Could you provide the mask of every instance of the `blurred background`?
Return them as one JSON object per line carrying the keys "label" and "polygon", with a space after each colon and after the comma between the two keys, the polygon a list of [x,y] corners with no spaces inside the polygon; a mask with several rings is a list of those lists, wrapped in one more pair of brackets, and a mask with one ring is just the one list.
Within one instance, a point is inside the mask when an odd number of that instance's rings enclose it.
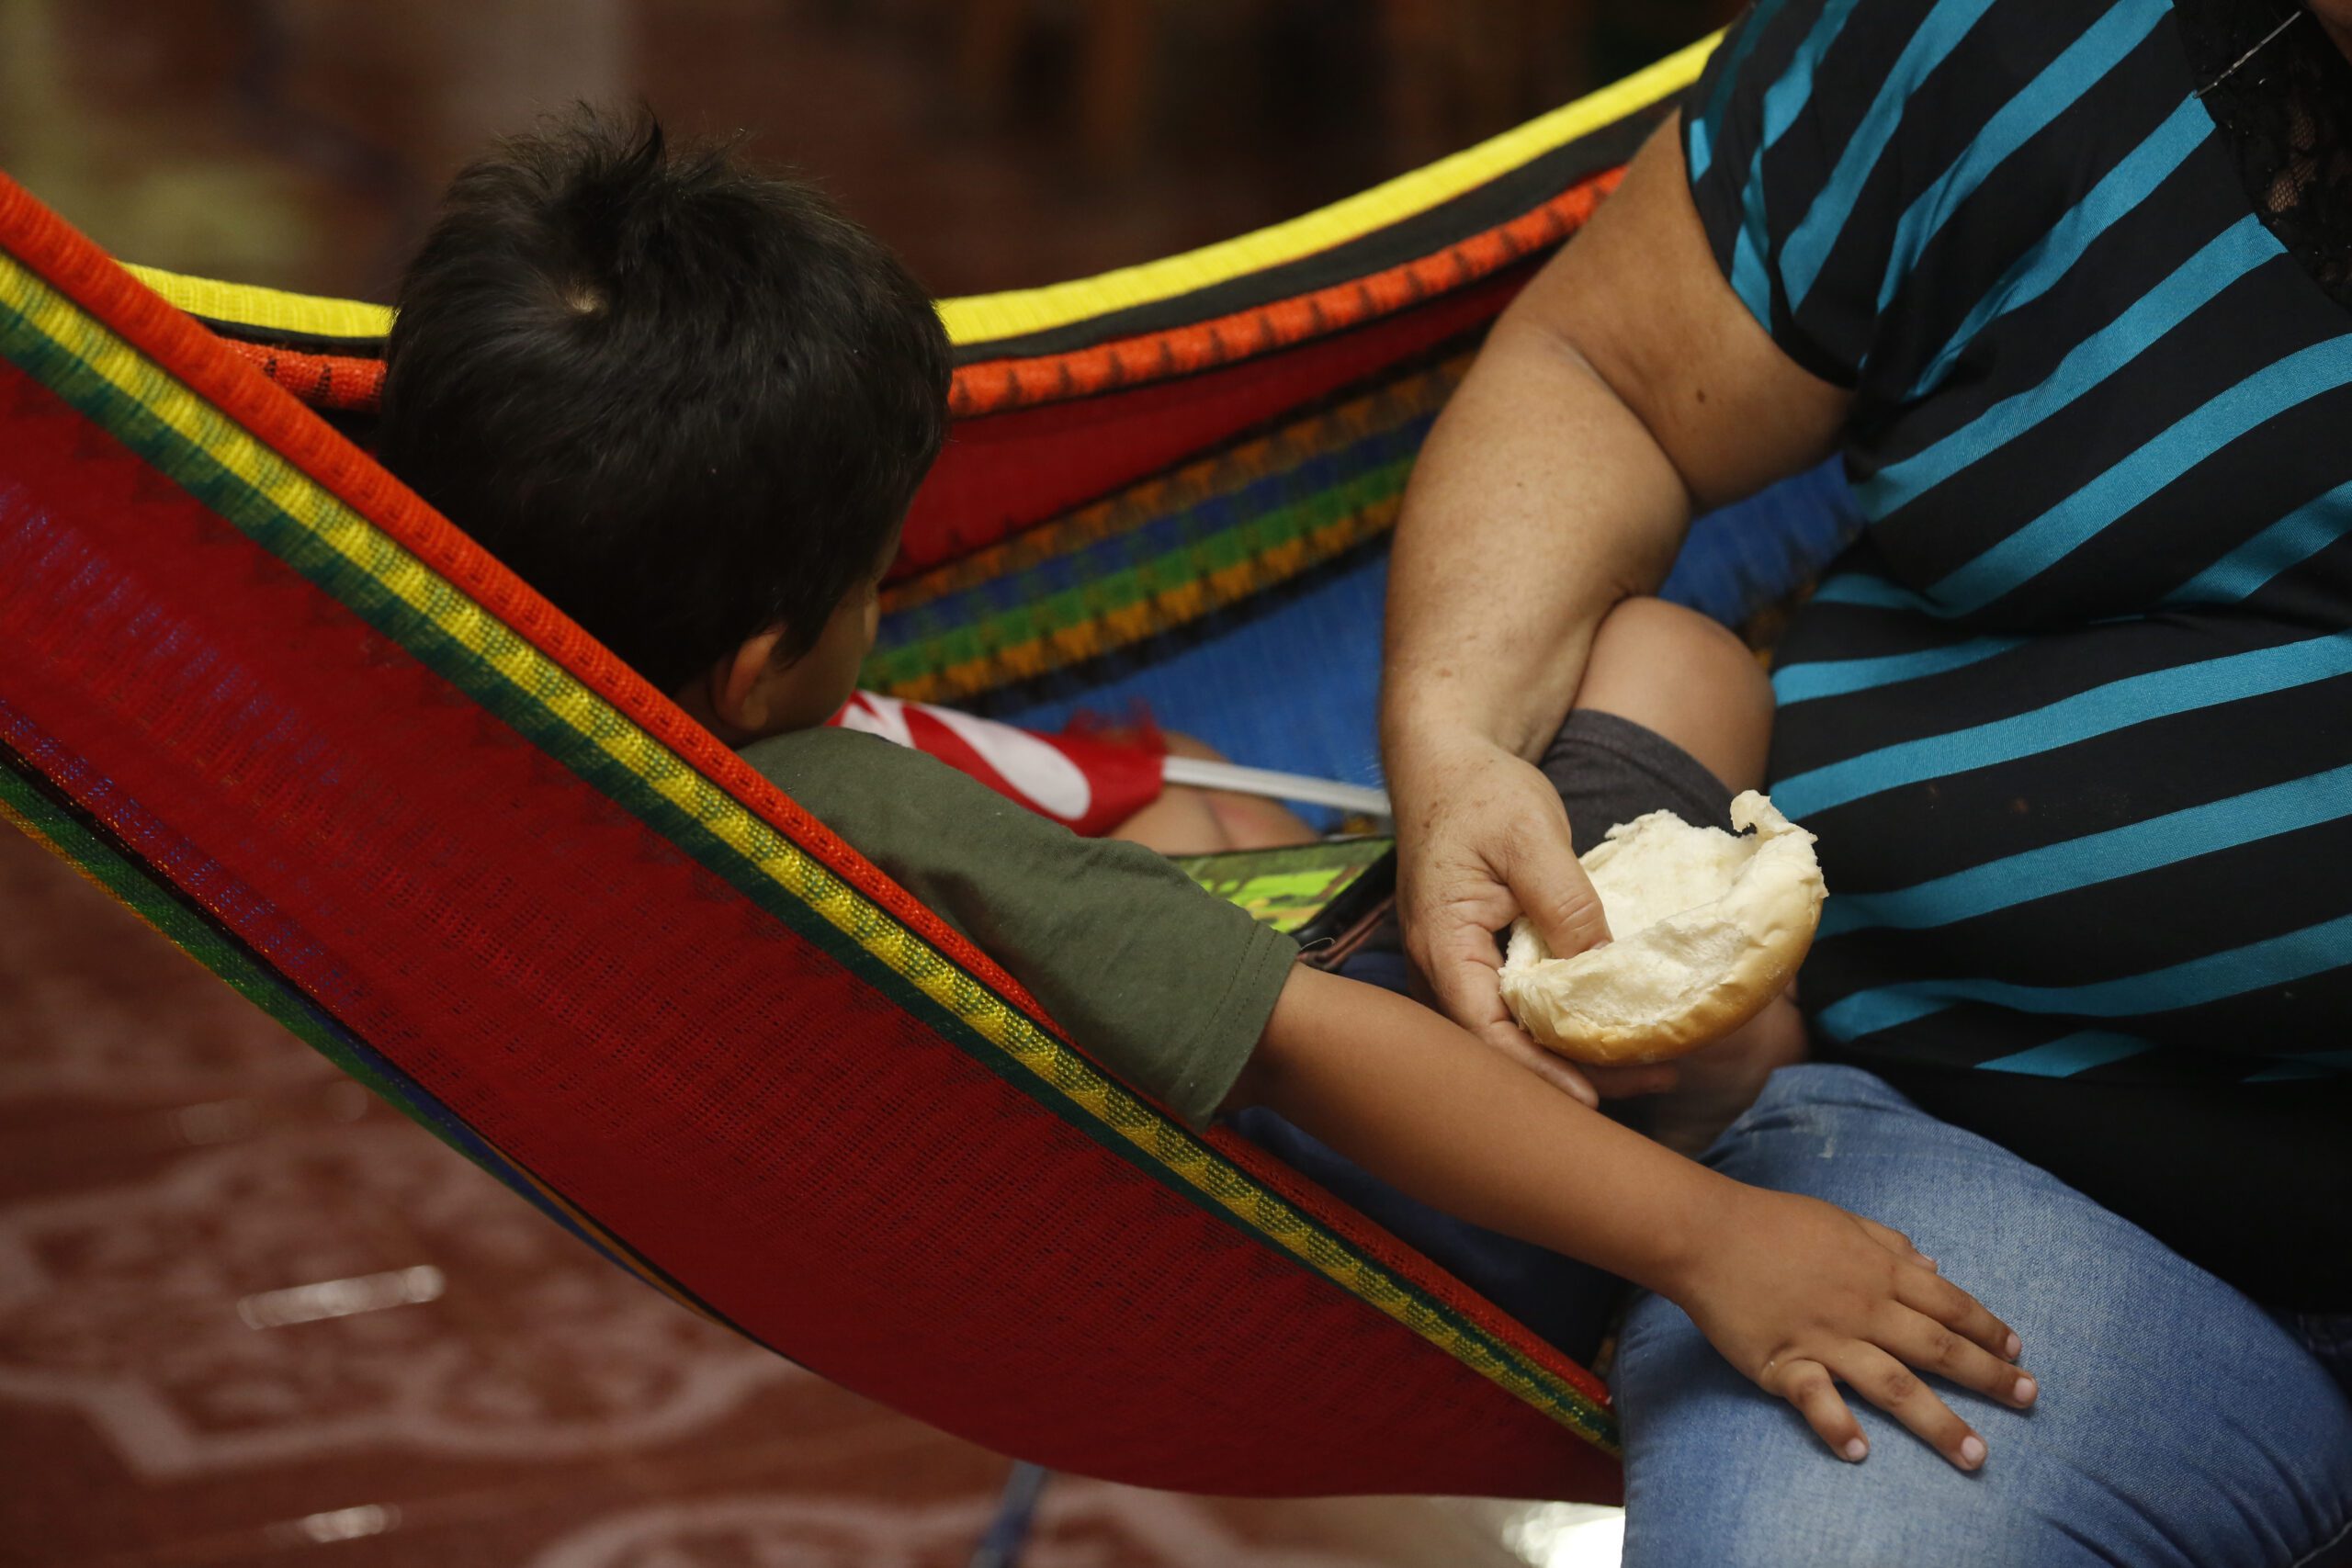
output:
{"label": "blurred background", "polygon": [[117,254],[166,269],[385,300],[443,183],[485,141],[571,100],[649,102],[675,130],[747,134],[762,159],[800,167],[900,251],[936,294],[978,293],[1085,275],[1229,236],[1316,207],[1496,132],[1665,54],[1728,19],[1729,0],[0,0],[0,164]]}
{"label": "blurred background", "polygon": [[[869,1404],[722,1334],[602,1264],[471,1167],[395,1117],[43,852],[0,828],[0,1563],[591,1568],[948,1568],[967,1562],[995,1511],[1008,1462]],[[817,178],[944,296],[1080,276],[1224,238],[1314,208],[1494,133],[1665,54],[1728,19],[1729,0],[0,0],[0,166],[123,259],[241,281],[385,301],[447,176],[489,139],[571,100],[649,102],[675,131],[746,133],[757,156]],[[1397,1499],[1272,1504],[1188,1498],[1063,1479],[1047,1487],[1025,1561],[1038,1568],[1344,1568],[1351,1564],[1566,1565],[1615,1560],[1608,1510]]]}

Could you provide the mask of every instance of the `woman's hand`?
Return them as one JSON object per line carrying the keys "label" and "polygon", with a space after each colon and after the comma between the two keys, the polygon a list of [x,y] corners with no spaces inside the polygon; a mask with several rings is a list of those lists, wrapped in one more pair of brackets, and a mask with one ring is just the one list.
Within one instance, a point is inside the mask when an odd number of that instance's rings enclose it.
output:
{"label": "woman's hand", "polygon": [[[1573,851],[1567,819],[1557,791],[1538,769],[1487,739],[1464,732],[1392,747],[1391,781],[1399,832],[1398,910],[1408,955],[1442,1011],[1487,1043],[1589,1105],[1598,1103],[1593,1082],[1572,1064],[1539,1047],[1513,1020],[1499,995],[1498,932],[1526,912],[1555,954],[1571,955],[1610,939],[1600,903]],[[1641,1092],[1643,1083],[1611,1081],[1611,1093]]]}
{"label": "woman's hand", "polygon": [[2019,1409],[2030,1406],[2039,1390],[2015,1364],[2021,1348],[2018,1336],[1965,1292],[1947,1281],[1900,1233],[1815,1199],[1727,1184],[1693,1235],[1684,1266],[1657,1288],[1686,1311],[1713,1345],[1747,1378],[1794,1405],[1831,1450],[1854,1462],[1867,1456],[1867,1438],[1834,1385],[1838,1381],[1890,1414],[1959,1468],[1974,1471],[1986,1459],[1985,1442],[1916,1373],[1927,1371]]}

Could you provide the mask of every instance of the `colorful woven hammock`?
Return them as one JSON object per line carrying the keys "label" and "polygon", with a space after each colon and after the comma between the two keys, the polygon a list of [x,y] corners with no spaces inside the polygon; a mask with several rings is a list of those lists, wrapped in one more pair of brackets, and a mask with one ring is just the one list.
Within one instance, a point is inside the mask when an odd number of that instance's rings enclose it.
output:
{"label": "colorful woven hammock", "polygon": [[[1605,1498],[1617,1490],[1612,1419],[1595,1379],[1329,1195],[1222,1131],[1200,1137],[1112,1079],[1005,974],[396,483],[356,446],[379,378],[382,309],[127,270],[0,178],[0,809],[346,1070],[612,1258],[683,1302],[835,1381],[985,1445],[1057,1467],[1163,1487],[1261,1495],[1392,1491]],[[1283,700],[1318,680],[1298,615],[1358,604],[1331,680],[1369,687],[1382,536],[1415,446],[1477,330],[1592,205],[1703,54],[1703,45],[1518,131],[1322,212],[1204,251],[1082,283],[945,305],[957,352],[955,440],[918,503],[869,686],[1033,714],[1165,684],[1155,705],[1251,761],[1345,773],[1313,754],[1259,755],[1218,734],[1221,649],[1292,641]],[[1706,567],[1753,600],[1821,552],[1784,529],[1765,562]],[[1336,748],[1369,760],[1369,713]]]}

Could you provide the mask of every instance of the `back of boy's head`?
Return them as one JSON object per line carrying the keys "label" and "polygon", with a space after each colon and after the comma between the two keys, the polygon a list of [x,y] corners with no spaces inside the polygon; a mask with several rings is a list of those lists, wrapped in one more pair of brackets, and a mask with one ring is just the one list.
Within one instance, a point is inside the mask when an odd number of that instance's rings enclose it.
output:
{"label": "back of boy's head", "polygon": [[389,348],[379,453],[387,467],[662,689],[673,692],[755,635],[781,624],[786,658],[807,650],[841,601],[873,572],[944,435],[948,346],[932,302],[888,251],[809,187],[746,172],[725,146],[673,151],[650,115],[620,122],[583,109],[462,171],[403,281]]}

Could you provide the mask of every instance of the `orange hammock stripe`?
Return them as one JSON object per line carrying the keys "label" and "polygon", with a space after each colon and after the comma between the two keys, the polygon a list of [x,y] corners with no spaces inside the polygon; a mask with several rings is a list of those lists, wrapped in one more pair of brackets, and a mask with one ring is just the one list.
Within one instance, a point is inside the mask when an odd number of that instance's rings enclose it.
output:
{"label": "orange hammock stripe", "polygon": [[979,362],[956,368],[951,396],[951,413],[961,419],[1097,395],[1134,385],[1214,369],[1354,327],[1476,282],[1567,238],[1623,178],[1621,167],[1588,178],[1518,219],[1420,258],[1354,280],[1205,321],[1057,355]]}
{"label": "orange hammock stripe", "polygon": [[338,412],[374,412],[379,404],[386,367],[380,358],[316,354],[224,339],[232,351],[308,406]]}

